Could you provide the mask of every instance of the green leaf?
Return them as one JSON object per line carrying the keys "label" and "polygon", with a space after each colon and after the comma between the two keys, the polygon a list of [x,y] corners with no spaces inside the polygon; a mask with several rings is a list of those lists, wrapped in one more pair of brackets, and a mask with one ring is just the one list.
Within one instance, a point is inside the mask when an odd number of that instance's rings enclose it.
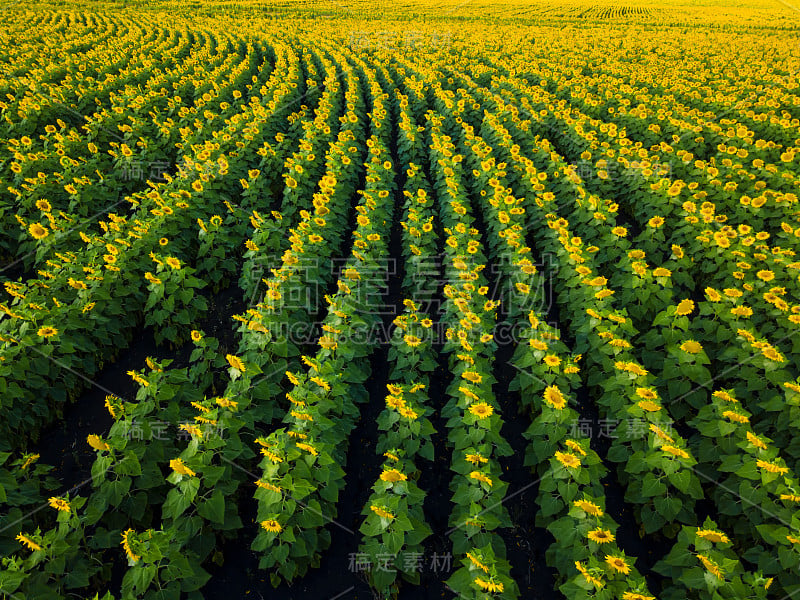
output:
{"label": "green leaf", "polygon": [[642,497],[651,497],[663,495],[667,490],[666,484],[656,479],[652,472],[645,475],[642,484]]}
{"label": "green leaf", "polygon": [[141,466],[137,457],[133,451],[126,452],[126,457],[122,460],[114,467],[114,471],[118,474],[122,475],[137,476],[141,475],[142,471]]}
{"label": "green leaf", "polygon": [[687,470],[682,470],[669,474],[668,478],[671,484],[675,486],[676,488],[682,492],[687,492],[688,489],[691,482],[691,472]]}
{"label": "green leaf", "polygon": [[224,522],[225,508],[225,499],[223,493],[219,490],[215,490],[211,497],[207,499],[198,506],[198,513],[202,517],[212,522],[221,524]]}

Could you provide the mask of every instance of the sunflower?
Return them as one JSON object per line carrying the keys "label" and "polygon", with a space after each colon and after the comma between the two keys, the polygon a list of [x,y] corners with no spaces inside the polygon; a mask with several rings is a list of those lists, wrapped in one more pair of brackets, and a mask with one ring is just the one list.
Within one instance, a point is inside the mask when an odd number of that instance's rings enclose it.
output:
{"label": "sunflower", "polygon": [[193,342],[198,343],[202,340],[203,336],[201,332],[197,330],[192,330],[190,334]]}
{"label": "sunflower", "polygon": [[485,483],[491,487],[493,483],[492,479],[483,473],[479,471],[471,471],[470,474],[470,478]]}
{"label": "sunflower", "polygon": [[637,406],[648,412],[656,412],[661,410],[663,408],[659,404],[650,400],[642,400],[637,402]]}
{"label": "sunflower", "polygon": [[223,397],[218,397],[220,398],[216,398],[215,402],[219,405],[225,408],[232,410],[236,410],[238,406],[238,401],[233,401],[227,398]]}
{"label": "sunflower", "polygon": [[282,491],[281,487],[271,483],[272,482],[267,482],[260,479],[255,481],[255,484],[260,488],[267,489],[275,492],[280,494]]}
{"label": "sunflower", "polygon": [[48,229],[39,223],[32,223],[28,228],[29,234],[37,240],[43,239],[49,235]]}
{"label": "sunflower", "polygon": [[636,363],[631,361],[626,362],[624,361],[616,361],[614,365],[616,369],[632,373],[638,376],[644,376],[648,374],[648,371]]}
{"label": "sunflower", "polygon": [[702,554],[697,554],[697,557],[708,571],[722,581],[724,579],[723,575],[718,565],[713,561],[709,558]]}
{"label": "sunflower", "polygon": [[488,462],[488,458],[484,457],[479,453],[467,453],[465,457],[467,461],[477,466]]}
{"label": "sunflower", "polygon": [[71,507],[68,501],[58,497],[51,497],[48,502],[51,507],[57,509],[58,511],[69,512],[71,511]]}
{"label": "sunflower", "polygon": [[486,573],[489,573],[489,568],[481,562],[479,558],[467,551],[466,556],[474,566],[482,570]]}
{"label": "sunflower", "polygon": [[273,533],[277,533],[281,531],[282,527],[278,521],[271,519],[261,521],[260,525],[264,529],[269,532]]}
{"label": "sunflower", "polygon": [[788,473],[789,469],[786,467],[782,467],[773,463],[767,461],[761,460],[757,460],[756,464],[760,468],[770,473],[778,474],[782,475]]}
{"label": "sunflower", "polygon": [[529,341],[529,346],[534,349],[543,351],[548,349],[548,345],[545,341],[535,338],[531,338]]}
{"label": "sunflower", "polygon": [[652,388],[646,388],[640,387],[636,389],[636,395],[643,399],[648,400],[656,400],[658,397],[656,390]]}
{"label": "sunflower", "polygon": [[728,410],[723,412],[722,415],[723,417],[728,419],[731,421],[738,423],[749,423],[749,417],[740,413],[733,411]]}
{"label": "sunflower", "polygon": [[272,462],[276,464],[283,462],[283,458],[276,454],[265,448],[262,448],[260,451],[262,455],[263,455],[267,458]]}
{"label": "sunflower", "polygon": [[480,577],[475,577],[474,583],[483,590],[487,592],[494,593],[502,593],[504,590],[504,585],[500,582],[495,582],[491,579],[485,580]]}
{"label": "sunflower", "polygon": [[581,445],[576,441],[571,439],[567,439],[564,443],[572,450],[576,452],[582,456],[587,456],[587,453]]}
{"label": "sunflower", "polygon": [[166,264],[172,268],[172,269],[177,270],[181,268],[181,265],[180,260],[175,257],[167,257],[165,260]]}
{"label": "sunflower", "polygon": [[650,424],[649,428],[655,435],[661,439],[670,443],[673,443],[674,441],[670,436],[659,427],[654,424]]}
{"label": "sunflower", "polygon": [[769,270],[759,270],[756,274],[757,278],[765,282],[772,281],[775,277],[774,273]]}
{"label": "sunflower", "polygon": [[688,299],[683,299],[678,305],[676,309],[675,314],[679,316],[685,316],[691,314],[695,308],[695,304],[692,300]]}
{"label": "sunflower", "polygon": [[36,332],[40,337],[49,338],[54,336],[58,334],[58,330],[51,326],[43,326]]}
{"label": "sunflower", "polygon": [[393,520],[396,517],[392,513],[381,507],[374,505],[370,505],[370,509],[376,514],[383,519]]}
{"label": "sunflower", "polygon": [[580,458],[576,455],[574,453],[557,451],[554,456],[561,464],[568,468],[576,468],[580,467],[581,463]]}
{"label": "sunflower", "polygon": [[308,378],[309,380],[326,391],[331,391],[331,386],[327,381],[320,377],[316,376]]}
{"label": "sunflower", "polygon": [[482,382],[482,378],[481,374],[473,371],[464,371],[461,375],[462,378],[470,382],[475,384],[479,384]]}
{"label": "sunflower", "polygon": [[605,530],[601,528],[596,529],[588,532],[587,537],[591,540],[599,544],[610,543],[615,540],[615,536],[609,530]]}
{"label": "sunflower", "polygon": [[23,470],[27,469],[31,464],[35,462],[40,458],[40,454],[28,454],[22,456],[25,460],[23,464],[21,465],[20,469]]}
{"label": "sunflower", "polygon": [[547,386],[544,392],[544,399],[547,404],[558,410],[562,410],[566,404],[566,400],[563,394],[556,385]]}
{"label": "sunflower", "polygon": [[675,446],[666,444],[668,445],[662,445],[661,450],[670,454],[676,457],[687,459],[689,458],[689,454],[684,450]]}
{"label": "sunflower", "polygon": [[306,443],[296,443],[296,445],[299,449],[304,450],[308,452],[314,456],[318,455],[318,450],[311,445]]}
{"label": "sunflower", "polygon": [[418,337],[411,334],[406,334],[403,339],[406,344],[412,348],[416,348],[421,344],[422,340]]}
{"label": "sunflower", "polygon": [[492,415],[494,410],[492,406],[484,402],[479,402],[469,406],[469,412],[473,415],[481,419],[487,418]]}
{"label": "sunflower", "polygon": [[94,434],[87,435],[87,442],[90,446],[96,450],[101,451],[107,451],[112,448],[107,443],[102,441],[102,440],[98,435]]}
{"label": "sunflower", "polygon": [[738,400],[733,396],[729,390],[719,390],[712,393],[712,396],[720,399],[726,402],[733,403],[738,403]]}
{"label": "sunflower", "polygon": [[210,224],[215,227],[219,227],[222,223],[222,217],[218,215],[213,215],[209,220]]}
{"label": "sunflower", "polygon": [[589,573],[588,569],[579,561],[575,561],[575,567],[582,575],[587,582],[593,585],[599,589],[604,587],[605,583],[600,579],[596,577]]}
{"label": "sunflower", "polygon": [[773,347],[770,347],[763,350],[762,354],[768,359],[774,362],[785,362],[785,359],[783,355]]}
{"label": "sunflower", "polygon": [[559,366],[561,362],[560,358],[554,355],[545,355],[543,360],[548,367],[554,368]]}
{"label": "sunflower", "polygon": [[181,458],[177,458],[170,461],[170,468],[175,472],[181,475],[191,476],[195,476],[197,474],[185,464]]}
{"label": "sunflower", "polygon": [[585,512],[593,516],[600,517],[604,514],[600,506],[590,501],[583,499],[579,500],[573,501],[573,505]]}
{"label": "sunflower", "polygon": [[133,553],[130,544],[130,536],[134,533],[133,529],[129,528],[121,534],[122,538],[121,546],[122,545],[129,560],[133,562],[137,562],[141,557]]}
{"label": "sunflower", "polygon": [[605,286],[608,282],[607,278],[601,276],[597,276],[597,277],[590,279],[584,281],[584,283],[590,286],[594,286],[599,287]]}
{"label": "sunflower", "polygon": [[630,567],[627,563],[624,557],[614,556],[610,555],[606,555],[605,562],[615,571],[626,575],[630,573]]}
{"label": "sunflower", "polygon": [[696,535],[701,538],[715,543],[729,543],[729,539],[726,534],[714,530],[708,529],[699,529],[696,531]]}
{"label": "sunflower", "polygon": [[21,533],[16,536],[15,539],[32,551],[37,551],[43,549],[40,545],[34,541],[29,537]]}
{"label": "sunflower", "polygon": [[202,438],[203,436],[203,432],[198,426],[190,424],[179,424],[179,430],[184,431],[195,437]]}
{"label": "sunflower", "polygon": [[243,362],[240,358],[236,356],[231,354],[227,354],[226,359],[231,367],[241,372],[245,372],[246,368]]}
{"label": "sunflower", "polygon": [[622,600],[655,600],[654,596],[645,595],[637,592],[631,592],[629,591],[622,594]]}
{"label": "sunflower", "polygon": [[767,449],[767,446],[760,438],[749,431],[747,431],[746,436],[749,442],[754,446],[760,449],[765,450]]}
{"label": "sunflower", "polygon": [[50,212],[52,209],[51,205],[48,201],[44,199],[39,199],[35,204],[36,208],[43,212]]}
{"label": "sunflower", "polygon": [[681,350],[690,354],[698,354],[703,349],[701,344],[694,340],[687,340],[681,344],[680,348]]}
{"label": "sunflower", "polygon": [[382,472],[380,476],[381,480],[386,482],[393,483],[407,480],[407,476],[398,470],[396,469],[387,469]]}
{"label": "sunflower", "polygon": [[397,409],[400,415],[411,420],[416,420],[419,416],[417,412],[410,408],[406,406],[402,406]]}

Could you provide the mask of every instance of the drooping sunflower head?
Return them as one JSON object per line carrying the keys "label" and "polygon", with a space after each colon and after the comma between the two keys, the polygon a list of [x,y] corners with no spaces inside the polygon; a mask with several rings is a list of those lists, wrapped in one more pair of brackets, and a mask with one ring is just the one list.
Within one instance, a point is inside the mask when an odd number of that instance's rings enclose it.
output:
{"label": "drooping sunflower head", "polygon": [[42,549],[41,545],[37,543],[30,537],[21,533],[16,536],[15,539],[32,551],[37,551]]}
{"label": "drooping sunflower head", "polygon": [[131,536],[135,533],[133,529],[129,528],[122,533],[122,540],[121,545],[122,545],[129,560],[133,562],[137,562],[141,557],[133,552],[131,545]]}
{"label": "drooping sunflower head", "polygon": [[699,529],[696,531],[696,535],[701,538],[715,543],[728,543],[729,539],[727,535],[722,532],[717,531],[712,529]]}
{"label": "drooping sunflower head", "polygon": [[231,354],[227,354],[226,359],[230,366],[235,369],[241,372],[245,372],[246,368],[243,362],[240,358],[236,356]]}
{"label": "drooping sunflower head", "polygon": [[600,506],[595,503],[585,499],[573,501],[573,505],[582,510],[588,514],[599,517],[603,515],[603,511]]}

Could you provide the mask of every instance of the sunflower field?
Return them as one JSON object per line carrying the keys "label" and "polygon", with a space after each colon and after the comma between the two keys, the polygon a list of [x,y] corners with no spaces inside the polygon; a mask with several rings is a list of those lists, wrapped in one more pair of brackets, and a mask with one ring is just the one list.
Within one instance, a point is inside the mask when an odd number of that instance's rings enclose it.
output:
{"label": "sunflower field", "polygon": [[782,0],[644,0],[624,5],[610,0],[234,1],[79,1],[42,4],[5,3],[0,28],[0,596],[4,600],[357,599],[788,600],[800,594],[800,46],[800,9]]}

